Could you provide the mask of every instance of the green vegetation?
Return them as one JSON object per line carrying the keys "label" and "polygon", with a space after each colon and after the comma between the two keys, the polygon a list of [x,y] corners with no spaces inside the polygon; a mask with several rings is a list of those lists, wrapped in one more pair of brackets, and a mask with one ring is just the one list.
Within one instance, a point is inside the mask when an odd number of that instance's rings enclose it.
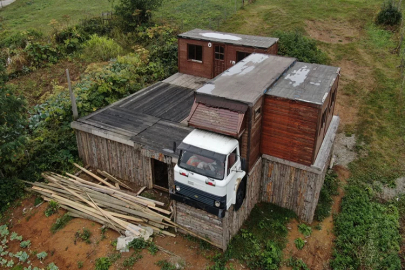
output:
{"label": "green vegetation", "polygon": [[387,25],[392,26],[400,24],[402,18],[402,14],[400,10],[399,1],[398,3],[393,0],[389,0],[385,2],[384,3],[380,11],[377,16],[376,21],[377,24]]}
{"label": "green vegetation", "polygon": [[398,230],[399,226],[398,220],[399,216],[397,207],[392,203],[383,204],[373,201],[373,197],[369,191],[356,185],[349,185],[346,189],[346,195],[341,203],[342,211],[337,217],[335,221],[336,246],[335,257],[331,264],[332,268],[337,269],[351,268],[356,269],[361,266],[367,269],[401,269],[401,263],[398,254],[401,237]]}
{"label": "green vegetation", "polygon": [[108,257],[102,257],[97,259],[96,258],[95,265],[95,269],[98,270],[108,270],[109,268],[112,264]]}
{"label": "green vegetation", "polygon": [[296,248],[300,250],[303,249],[304,245],[305,247],[305,242],[302,238],[298,238],[294,240],[294,241]]}
{"label": "green vegetation", "polygon": [[60,206],[59,206],[58,202],[52,200],[50,201],[49,201],[48,205],[45,211],[45,216],[48,217],[56,213],[57,213],[58,210]]}
{"label": "green vegetation", "polygon": [[328,58],[325,52],[321,51],[317,46],[317,42],[310,38],[306,37],[301,33],[297,31],[292,32],[277,31],[273,34],[279,38],[279,43],[278,54],[285,56],[294,57],[303,62],[324,64],[328,62]]}
{"label": "green vegetation", "polygon": [[62,216],[63,217],[58,218],[55,222],[51,227],[51,232],[54,233],[55,233],[65,227],[70,220],[72,220],[72,217],[67,213]]}
{"label": "green vegetation", "polygon": [[78,261],[77,265],[78,263],[78,269],[84,268],[83,267],[84,263],[82,261]]}
{"label": "green vegetation", "polygon": [[160,266],[161,268],[161,270],[174,270],[178,268],[174,265],[170,263],[166,260],[161,260],[157,262],[156,261],[156,265]]}
{"label": "green vegetation", "polygon": [[312,233],[312,228],[309,226],[303,223],[298,225],[298,231],[305,236],[306,236],[306,237],[311,235]]}
{"label": "green vegetation", "polygon": [[233,258],[244,262],[250,269],[278,269],[282,260],[282,251],[286,244],[286,238],[288,231],[286,224],[293,218],[297,217],[292,211],[267,203],[258,203],[253,209],[248,220],[244,224],[241,230],[231,241],[225,254],[220,254],[212,259],[216,263],[210,269],[224,269],[227,262]]}
{"label": "green vegetation", "polygon": [[153,19],[162,23],[167,23],[180,26],[182,31],[187,31],[195,28],[219,30],[221,24],[227,20],[231,16],[241,7],[241,1],[217,0],[207,0],[203,1],[197,0],[164,0],[162,6],[157,11],[153,12]]}
{"label": "green vegetation", "polygon": [[130,257],[124,260],[123,265],[125,267],[130,267],[134,265],[137,261],[143,258],[144,257],[140,254],[136,252],[134,252]]}
{"label": "green vegetation", "polygon": [[22,248],[26,248],[30,247],[31,243],[31,241],[29,240],[25,240],[27,241],[23,241],[20,243],[20,247]]}
{"label": "green vegetation", "polygon": [[37,257],[40,261],[44,260],[47,256],[48,254],[44,251],[45,252],[41,252],[36,255]]}
{"label": "green vegetation", "polygon": [[91,242],[90,238],[92,234],[90,230],[87,228],[83,228],[81,232],[80,230],[75,233],[75,239],[80,239],[88,244],[92,243]]}
{"label": "green vegetation", "polygon": [[315,211],[314,219],[318,221],[323,221],[326,217],[330,216],[331,210],[331,209],[333,202],[332,196],[335,196],[339,194],[338,191],[338,183],[337,174],[333,171],[326,174],[323,186],[322,187],[320,193],[318,204]]}
{"label": "green vegetation", "polygon": [[99,15],[103,12],[111,10],[111,3],[107,0],[91,0],[87,1],[73,0],[67,2],[62,0],[46,1],[48,0],[27,0],[25,1],[17,1],[11,5],[0,10],[0,15],[3,19],[0,23],[1,28],[20,30],[24,31],[28,29],[37,29],[42,31],[49,32],[53,29],[52,27],[51,20],[56,20],[58,25],[65,26],[77,24],[79,20],[88,17]]}
{"label": "green vegetation", "polygon": [[290,257],[287,261],[287,266],[292,267],[293,270],[310,270],[310,268],[301,260],[303,259],[298,259],[294,257]]}
{"label": "green vegetation", "polygon": [[112,39],[94,34],[83,45],[83,49],[82,58],[89,62],[106,61],[111,60],[109,59],[114,58],[123,53],[123,48],[116,42]]}

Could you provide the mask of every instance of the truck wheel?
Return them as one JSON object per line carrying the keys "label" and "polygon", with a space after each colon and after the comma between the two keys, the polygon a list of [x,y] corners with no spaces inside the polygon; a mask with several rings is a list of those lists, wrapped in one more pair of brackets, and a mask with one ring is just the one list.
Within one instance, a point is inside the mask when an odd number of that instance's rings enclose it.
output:
{"label": "truck wheel", "polygon": [[236,195],[236,200],[234,208],[236,210],[234,211],[238,211],[242,204],[244,200],[246,191],[246,179],[243,179],[238,188]]}

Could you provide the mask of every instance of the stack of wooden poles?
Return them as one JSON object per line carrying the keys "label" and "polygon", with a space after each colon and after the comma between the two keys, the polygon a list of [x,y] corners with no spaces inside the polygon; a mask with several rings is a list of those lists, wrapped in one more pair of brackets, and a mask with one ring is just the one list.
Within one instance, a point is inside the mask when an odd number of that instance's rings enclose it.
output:
{"label": "stack of wooden poles", "polygon": [[[175,237],[175,234],[165,231],[169,227],[177,227],[177,225],[170,219],[171,211],[166,210],[159,207],[164,205],[163,203],[139,196],[135,193],[120,189],[95,175],[93,177],[105,185],[97,184],[68,173],[65,176],[50,172],[41,174],[50,183],[28,182],[25,183],[32,185],[31,190],[40,194],[47,201],[53,200],[59,203],[60,207],[66,209],[71,216],[88,219],[97,222],[121,233],[127,230],[131,231],[134,235],[142,235],[146,232],[141,226],[147,226],[153,229],[154,233]],[[84,168],[80,167],[84,172],[92,174]],[[126,185],[121,182],[121,186]]]}

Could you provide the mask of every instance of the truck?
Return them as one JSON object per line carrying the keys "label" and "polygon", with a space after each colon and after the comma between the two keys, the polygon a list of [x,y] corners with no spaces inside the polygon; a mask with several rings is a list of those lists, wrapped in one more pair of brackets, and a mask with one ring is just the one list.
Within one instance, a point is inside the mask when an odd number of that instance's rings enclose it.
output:
{"label": "truck", "polygon": [[170,197],[175,200],[206,211],[219,217],[224,217],[226,211],[233,205],[236,212],[241,206],[245,197],[246,189],[246,180],[247,176],[245,166],[245,161],[240,155],[239,143],[236,139],[220,134],[198,129],[194,129],[180,144],[177,148],[180,153],[178,161],[174,169],[174,188],[170,189]]}

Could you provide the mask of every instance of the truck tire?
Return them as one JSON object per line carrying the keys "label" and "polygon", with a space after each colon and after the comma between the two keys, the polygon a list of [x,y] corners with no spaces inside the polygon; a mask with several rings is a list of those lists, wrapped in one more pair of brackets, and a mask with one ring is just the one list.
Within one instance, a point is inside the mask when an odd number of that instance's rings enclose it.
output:
{"label": "truck tire", "polygon": [[246,178],[244,178],[240,184],[237,190],[236,195],[236,200],[234,208],[235,211],[238,211],[242,204],[244,200],[246,192]]}

